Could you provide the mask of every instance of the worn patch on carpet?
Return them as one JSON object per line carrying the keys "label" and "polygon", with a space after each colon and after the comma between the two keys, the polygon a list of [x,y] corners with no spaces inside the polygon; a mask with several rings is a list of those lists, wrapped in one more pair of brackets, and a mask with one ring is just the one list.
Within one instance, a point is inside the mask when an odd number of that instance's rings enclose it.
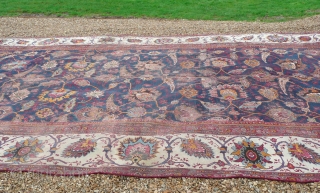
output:
{"label": "worn patch on carpet", "polygon": [[167,37],[102,37],[35,39],[30,38],[0,39],[0,171],[27,171],[58,175],[78,175],[98,173],[145,177],[192,177],[225,178],[238,177],[257,178],[301,182],[320,181],[320,34],[254,34],[246,35]]}

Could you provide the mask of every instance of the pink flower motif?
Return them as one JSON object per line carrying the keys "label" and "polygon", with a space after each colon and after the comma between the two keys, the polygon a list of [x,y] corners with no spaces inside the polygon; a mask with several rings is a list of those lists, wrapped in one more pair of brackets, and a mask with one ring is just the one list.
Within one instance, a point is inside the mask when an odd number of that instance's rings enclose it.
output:
{"label": "pink flower motif", "polygon": [[226,165],[223,161],[220,160],[216,163],[221,167],[222,167]]}
{"label": "pink flower motif", "polygon": [[275,143],[277,142],[277,139],[273,138],[270,140]]}
{"label": "pink flower motif", "polygon": [[128,138],[121,142],[122,146],[118,149],[119,153],[118,155],[123,159],[126,160],[130,160],[133,162],[137,163],[142,160],[148,160],[154,158],[158,152],[157,150],[158,148],[158,143],[155,139],[149,138],[144,138],[141,137],[137,138]]}

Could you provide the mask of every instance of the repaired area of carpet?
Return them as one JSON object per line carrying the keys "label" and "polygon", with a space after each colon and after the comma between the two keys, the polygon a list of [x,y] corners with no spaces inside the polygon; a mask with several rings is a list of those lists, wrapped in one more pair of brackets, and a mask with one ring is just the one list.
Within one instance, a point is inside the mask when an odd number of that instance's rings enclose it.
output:
{"label": "repaired area of carpet", "polygon": [[320,181],[320,34],[254,34],[248,35],[165,37],[109,37],[14,39],[0,39],[0,141],[0,171],[27,171],[58,175],[78,175],[98,173],[145,177],[196,177],[219,178],[245,177],[300,182]]}

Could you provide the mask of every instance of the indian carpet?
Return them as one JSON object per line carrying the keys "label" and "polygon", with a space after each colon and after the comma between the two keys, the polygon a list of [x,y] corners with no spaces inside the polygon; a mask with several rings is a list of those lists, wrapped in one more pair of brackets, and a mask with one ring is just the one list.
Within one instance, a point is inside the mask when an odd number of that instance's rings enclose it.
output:
{"label": "indian carpet", "polygon": [[0,171],[25,171],[56,175],[69,175],[73,176],[97,173],[144,177],[190,177],[223,178],[244,177],[299,182],[311,182],[320,181],[320,34],[250,34],[246,35],[221,35],[170,37],[99,37],[67,38],[24,38],[0,39]]}

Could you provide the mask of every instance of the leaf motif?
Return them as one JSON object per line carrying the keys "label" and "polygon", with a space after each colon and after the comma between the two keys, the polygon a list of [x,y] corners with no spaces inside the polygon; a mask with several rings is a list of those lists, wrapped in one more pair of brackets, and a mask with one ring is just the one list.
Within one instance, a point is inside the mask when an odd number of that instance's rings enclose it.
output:
{"label": "leaf motif", "polygon": [[74,107],[76,103],[76,98],[74,98],[66,102],[64,106],[64,110],[63,111],[67,112],[71,112],[71,111]]}
{"label": "leaf motif", "polygon": [[269,71],[273,71],[273,69],[269,67],[265,67],[265,69]]}
{"label": "leaf motif", "polygon": [[106,102],[106,110],[109,112],[114,113],[120,110],[119,107],[120,106],[117,106],[114,102],[114,94],[111,94],[108,98]]}
{"label": "leaf motif", "polygon": [[234,69],[236,70],[232,70],[227,73],[234,74],[241,74],[247,70],[245,69]]}
{"label": "leaf motif", "polygon": [[32,71],[38,66],[36,64],[35,66],[28,70],[24,72],[20,73],[14,75],[15,78],[20,78],[25,76]]}
{"label": "leaf motif", "polygon": [[246,77],[240,79],[241,84],[244,88],[248,88],[250,86],[250,82],[248,81]]}
{"label": "leaf motif", "polygon": [[262,102],[258,101],[251,101],[249,102],[243,103],[239,108],[244,110],[248,110],[252,111],[256,109],[256,108],[262,104]]}
{"label": "leaf motif", "polygon": [[239,156],[241,154],[241,150],[240,149],[236,151],[231,153],[231,155],[234,155]]}
{"label": "leaf motif", "polygon": [[35,146],[39,141],[40,140],[36,139],[33,141],[32,142],[30,145],[31,146]]}
{"label": "leaf motif", "polygon": [[44,151],[43,150],[37,147],[36,146],[35,151],[40,153]]}
{"label": "leaf motif", "polygon": [[217,112],[221,110],[225,109],[225,107],[223,105],[211,103],[209,102],[205,102],[201,101],[201,104],[211,112]]}
{"label": "leaf motif", "polygon": [[36,103],[32,100],[22,105],[22,107],[20,111],[24,111],[29,109]]}
{"label": "leaf motif", "polygon": [[117,83],[113,83],[109,84],[108,90],[109,89],[115,88],[118,84],[119,83]]}
{"label": "leaf motif", "polygon": [[262,88],[264,89],[259,89],[258,92],[263,96],[267,98],[271,101],[277,99],[279,96],[278,91],[276,89],[272,88]]}
{"label": "leaf motif", "polygon": [[247,141],[243,140],[242,143],[245,147],[249,147],[249,145]]}
{"label": "leaf motif", "polygon": [[293,77],[298,79],[302,81],[308,81],[312,80],[313,77],[310,77],[300,73],[295,73],[297,74],[293,74]]}
{"label": "leaf motif", "polygon": [[175,89],[174,80],[171,78],[165,77],[163,80],[163,82],[169,85],[171,92],[172,93],[173,93]]}
{"label": "leaf motif", "polygon": [[29,144],[29,143],[28,139],[26,139],[23,144],[25,145],[23,146],[28,146]]}
{"label": "leaf motif", "polygon": [[7,152],[11,152],[16,150],[18,148],[15,147],[5,150]]}
{"label": "leaf motif", "polygon": [[267,63],[267,57],[271,54],[268,52],[262,52],[261,57],[264,62]]}
{"label": "leaf motif", "polygon": [[258,168],[263,169],[265,169],[265,167],[259,163],[257,164],[255,164]]}
{"label": "leaf motif", "polygon": [[237,54],[235,52],[231,52],[233,53],[230,53],[230,58],[234,60],[237,60],[238,58]]}
{"label": "leaf motif", "polygon": [[177,61],[177,57],[175,53],[172,53],[168,54],[169,56],[173,61],[174,62],[173,65],[176,65]]}
{"label": "leaf motif", "polygon": [[53,71],[52,77],[54,77],[59,75],[64,71],[60,68],[58,68],[54,73]]}
{"label": "leaf motif", "polygon": [[3,101],[4,97],[4,93],[2,93],[0,97],[0,102]]}
{"label": "leaf motif", "polygon": [[261,151],[261,155],[265,157],[267,157],[271,156],[271,155],[263,151]]}
{"label": "leaf motif", "polygon": [[278,78],[278,82],[280,87],[284,93],[285,94],[287,95],[286,86],[286,84],[289,80],[289,78]]}
{"label": "leaf motif", "polygon": [[86,72],[84,76],[86,77],[90,77],[95,73],[95,69],[94,68]]}
{"label": "leaf motif", "polygon": [[195,70],[200,73],[204,76],[212,76],[216,74],[216,72],[211,69],[207,69],[203,70]]}

